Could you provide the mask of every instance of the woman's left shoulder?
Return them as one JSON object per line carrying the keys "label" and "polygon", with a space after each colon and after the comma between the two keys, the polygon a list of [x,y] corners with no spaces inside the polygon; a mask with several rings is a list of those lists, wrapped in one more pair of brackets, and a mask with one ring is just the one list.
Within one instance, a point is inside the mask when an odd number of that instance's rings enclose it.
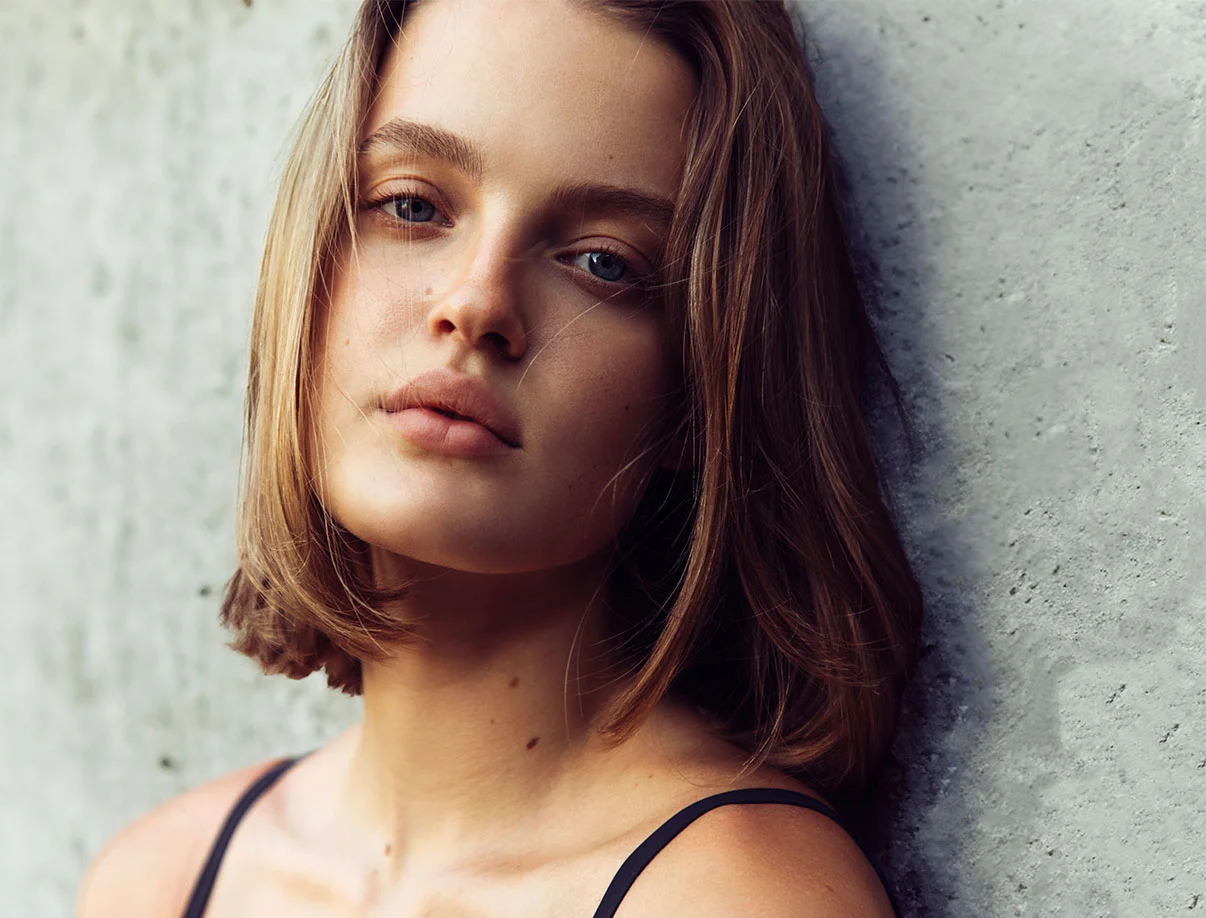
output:
{"label": "woman's left shoulder", "polygon": [[697,819],[657,856],[630,891],[629,915],[650,918],[667,918],[689,913],[695,918],[729,918],[736,914],[756,914],[765,918],[892,918],[893,909],[876,873],[857,844],[841,826],[823,814],[792,804],[744,804],[718,806]]}

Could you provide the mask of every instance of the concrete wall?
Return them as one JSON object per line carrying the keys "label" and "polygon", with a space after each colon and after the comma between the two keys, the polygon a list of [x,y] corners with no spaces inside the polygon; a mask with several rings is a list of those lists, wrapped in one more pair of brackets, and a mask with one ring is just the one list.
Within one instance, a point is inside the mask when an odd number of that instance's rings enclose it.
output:
{"label": "concrete wall", "polygon": [[[858,244],[876,263],[880,325],[920,437],[920,455],[909,465],[893,432],[883,433],[907,540],[930,601],[926,654],[879,801],[885,814],[872,829],[911,915],[1171,916],[1206,908],[1206,687],[1204,672],[1206,426],[1206,273],[1201,256],[1205,202],[1206,2],[1190,0],[807,0],[819,83],[853,187]],[[355,717],[355,706],[313,681],[266,680],[225,647],[215,620],[219,586],[229,574],[246,332],[258,253],[283,139],[347,26],[354,4],[229,0],[7,0],[0,8],[0,602],[5,655],[0,764],[0,915],[66,915],[84,862],[119,825],[186,786],[254,760],[315,745]]]}

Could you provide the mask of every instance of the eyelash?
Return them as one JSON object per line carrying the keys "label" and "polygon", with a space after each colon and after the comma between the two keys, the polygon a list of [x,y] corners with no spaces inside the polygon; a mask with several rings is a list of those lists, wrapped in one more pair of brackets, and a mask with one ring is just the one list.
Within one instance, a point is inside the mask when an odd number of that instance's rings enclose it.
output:
{"label": "eyelash", "polygon": [[[621,259],[632,279],[627,281],[608,281],[583,270],[583,274],[591,281],[614,292],[648,288],[652,281],[651,275],[638,274],[633,267],[632,260],[616,244],[604,242],[573,253],[572,259],[594,253],[602,253]],[[422,227],[432,224],[436,221],[417,222],[405,221],[386,213],[384,208],[388,203],[409,199],[426,202],[434,208],[437,214],[444,215],[437,204],[429,199],[417,194],[401,193],[390,193],[366,200],[362,205],[362,209],[375,219],[386,221],[390,229],[411,233],[411,227]],[[444,223],[435,224],[446,228],[452,225],[446,218]]]}

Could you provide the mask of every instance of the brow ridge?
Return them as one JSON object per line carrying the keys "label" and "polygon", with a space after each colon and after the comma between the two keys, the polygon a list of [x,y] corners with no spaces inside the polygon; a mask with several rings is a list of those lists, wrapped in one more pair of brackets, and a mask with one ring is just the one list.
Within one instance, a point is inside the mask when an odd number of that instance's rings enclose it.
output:
{"label": "brow ridge", "polygon": [[667,227],[671,222],[675,208],[673,201],[660,195],[625,187],[593,182],[569,182],[559,185],[554,191],[552,197],[554,205],[563,210],[577,210],[584,215],[593,216],[616,213],[643,219]]}

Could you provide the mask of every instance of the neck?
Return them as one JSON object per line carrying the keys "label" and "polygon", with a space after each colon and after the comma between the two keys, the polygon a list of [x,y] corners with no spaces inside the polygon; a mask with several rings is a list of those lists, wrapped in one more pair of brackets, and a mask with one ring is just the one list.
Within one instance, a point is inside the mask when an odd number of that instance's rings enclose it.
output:
{"label": "neck", "polygon": [[356,817],[398,860],[419,849],[427,855],[492,846],[570,799],[584,777],[584,763],[599,746],[593,725],[600,710],[618,685],[603,645],[605,607],[594,587],[601,581],[578,568],[503,577],[444,572],[417,585],[402,603],[401,613],[418,628],[418,637],[385,660],[364,662],[364,722],[350,743],[348,800]]}

